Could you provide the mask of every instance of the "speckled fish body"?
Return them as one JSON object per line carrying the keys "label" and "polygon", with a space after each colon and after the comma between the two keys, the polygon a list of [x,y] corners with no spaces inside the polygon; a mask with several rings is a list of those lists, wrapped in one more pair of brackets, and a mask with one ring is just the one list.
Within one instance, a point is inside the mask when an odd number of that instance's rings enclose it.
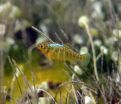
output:
{"label": "speckled fish body", "polygon": [[82,55],[81,55],[73,50],[67,46],[62,44],[54,43],[48,43],[44,42],[46,43],[41,43],[37,45],[37,47],[48,59],[52,60],[67,61],[73,62],[76,61],[81,61],[79,62],[84,63],[88,61],[88,58],[86,54]]}

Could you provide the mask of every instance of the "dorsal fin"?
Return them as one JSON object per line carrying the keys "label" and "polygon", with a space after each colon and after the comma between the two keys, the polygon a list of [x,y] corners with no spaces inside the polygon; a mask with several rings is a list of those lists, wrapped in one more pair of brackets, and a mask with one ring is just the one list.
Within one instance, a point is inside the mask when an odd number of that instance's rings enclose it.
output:
{"label": "dorsal fin", "polygon": [[78,53],[77,48],[76,50],[73,46],[68,43],[67,43],[63,45],[65,46],[65,47],[74,51]]}

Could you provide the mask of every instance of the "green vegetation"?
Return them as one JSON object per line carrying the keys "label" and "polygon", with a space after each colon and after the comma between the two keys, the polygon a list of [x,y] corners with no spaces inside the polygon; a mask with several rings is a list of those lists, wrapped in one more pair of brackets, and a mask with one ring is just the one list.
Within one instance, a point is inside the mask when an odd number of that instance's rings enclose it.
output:
{"label": "green vegetation", "polygon": [[[120,104],[121,94],[121,76],[120,78],[121,70],[121,7],[120,9],[121,3],[119,0],[107,0],[109,1],[104,0],[100,1],[101,0],[12,0],[8,1],[1,0],[0,3],[0,104],[67,104]],[[37,49],[37,45],[42,43],[46,42],[53,44],[57,43],[61,46],[63,44],[76,52],[77,61],[72,62],[68,60],[59,60],[57,56],[67,57],[65,55],[70,55],[68,59],[72,59],[73,55],[70,51],[62,50],[59,48],[55,50],[51,47],[51,51],[45,47],[44,47],[47,53],[42,53],[42,51]],[[80,57],[78,60],[79,53],[82,57],[85,53],[87,55],[86,60],[86,65],[79,62]],[[56,60],[52,60],[54,59],[53,51],[56,53]],[[51,57],[48,59],[48,52]]]}

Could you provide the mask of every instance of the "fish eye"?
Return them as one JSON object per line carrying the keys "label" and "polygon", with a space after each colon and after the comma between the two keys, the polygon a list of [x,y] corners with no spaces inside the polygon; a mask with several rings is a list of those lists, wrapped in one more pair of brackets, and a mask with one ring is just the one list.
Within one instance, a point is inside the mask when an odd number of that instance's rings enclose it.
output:
{"label": "fish eye", "polygon": [[44,48],[44,45],[40,45],[40,48]]}

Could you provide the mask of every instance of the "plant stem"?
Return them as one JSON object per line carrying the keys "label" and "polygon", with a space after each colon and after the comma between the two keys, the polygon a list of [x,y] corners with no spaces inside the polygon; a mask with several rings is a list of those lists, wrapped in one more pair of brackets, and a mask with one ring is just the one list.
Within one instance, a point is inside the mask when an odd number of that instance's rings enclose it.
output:
{"label": "plant stem", "polygon": [[96,55],[94,46],[92,38],[92,34],[91,36],[89,28],[87,24],[83,24],[85,25],[85,28],[87,32],[91,46],[92,51],[93,55],[93,60],[94,70],[95,76],[97,80],[98,82],[99,80],[97,69],[96,59]]}
{"label": "plant stem", "polygon": [[4,54],[3,43],[3,39],[0,35],[0,104],[5,104],[5,103],[4,100],[5,102],[3,91],[4,93],[3,88],[3,84],[4,70]]}

